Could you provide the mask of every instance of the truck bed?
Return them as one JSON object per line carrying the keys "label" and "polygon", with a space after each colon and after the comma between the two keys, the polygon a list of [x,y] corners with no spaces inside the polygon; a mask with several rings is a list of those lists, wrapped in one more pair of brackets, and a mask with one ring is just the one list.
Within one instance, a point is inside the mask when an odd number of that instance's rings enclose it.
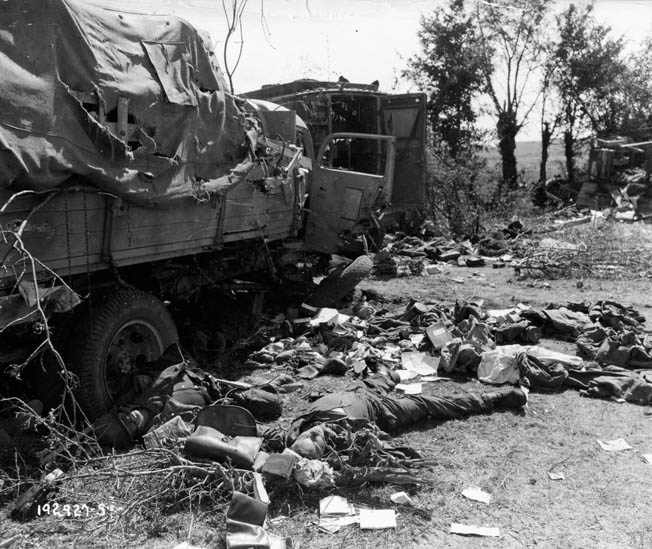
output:
{"label": "truck bed", "polygon": [[[0,288],[9,288],[28,266],[25,255],[16,250],[12,233],[29,216],[22,234],[22,241],[30,254],[60,276],[65,276],[195,254],[215,250],[230,242],[264,238],[268,241],[287,238],[296,234],[299,210],[296,206],[297,190],[291,180],[282,188],[262,190],[260,186],[244,179],[224,195],[217,195],[205,202],[182,198],[171,208],[148,208],[134,205],[88,187],[78,186],[60,192],[30,216],[30,212],[44,200],[44,195],[27,194],[16,197],[0,216],[1,235],[0,240]],[[11,193],[3,190],[0,194],[0,208],[10,199]],[[39,275],[48,278],[46,269],[38,268]]]}

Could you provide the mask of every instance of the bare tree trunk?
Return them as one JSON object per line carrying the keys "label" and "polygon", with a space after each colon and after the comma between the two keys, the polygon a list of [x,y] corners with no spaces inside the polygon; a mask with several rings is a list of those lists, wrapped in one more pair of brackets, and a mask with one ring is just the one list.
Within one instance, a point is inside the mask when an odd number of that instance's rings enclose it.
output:
{"label": "bare tree trunk", "polygon": [[515,155],[516,143],[515,138],[519,129],[513,113],[507,112],[501,112],[498,119],[497,132],[499,139],[499,146],[502,162],[503,185],[512,190],[517,189],[517,161]]}
{"label": "bare tree trunk", "polygon": [[574,148],[575,140],[572,132],[568,130],[564,132],[564,142],[566,163],[568,184],[572,187],[575,181],[575,153]]}
{"label": "bare tree trunk", "polygon": [[549,156],[549,148],[551,141],[552,133],[550,129],[550,125],[548,122],[544,122],[541,131],[541,156],[539,176],[539,182],[544,185],[547,180],[547,163]]}

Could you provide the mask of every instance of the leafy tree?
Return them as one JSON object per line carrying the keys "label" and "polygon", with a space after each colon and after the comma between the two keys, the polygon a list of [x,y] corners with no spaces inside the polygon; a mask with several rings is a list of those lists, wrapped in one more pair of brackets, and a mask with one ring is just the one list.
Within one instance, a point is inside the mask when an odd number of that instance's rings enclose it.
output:
{"label": "leafy tree", "polygon": [[408,61],[408,68],[403,72],[403,76],[410,78],[428,95],[428,108],[430,121],[433,132],[447,144],[447,150],[452,157],[456,157],[476,135],[475,123],[478,116],[473,101],[483,88],[483,60],[476,45],[480,36],[472,14],[464,9],[464,0],[450,0],[448,5],[435,10],[431,16],[421,18],[418,34],[421,52]]}
{"label": "leafy tree", "polygon": [[627,102],[625,88],[627,68],[623,60],[623,40],[609,38],[610,28],[596,23],[590,5],[581,10],[572,4],[557,18],[558,44],[552,49],[550,62],[554,67],[551,79],[558,95],[560,124],[563,130],[568,179],[570,183],[574,183],[576,171],[575,152],[578,139],[582,133],[592,132],[597,135],[606,135],[618,132],[627,113]]}
{"label": "leafy tree", "polygon": [[496,128],[502,162],[503,183],[510,189],[515,189],[517,185],[516,137],[536,104],[537,99],[536,94],[532,94],[533,78],[540,69],[541,36],[544,19],[552,0],[495,0],[478,3],[476,7],[476,22],[480,38],[478,45],[483,57],[483,68],[485,83],[485,91],[489,95],[497,121]]}
{"label": "leafy tree", "polygon": [[456,158],[452,157],[445,142],[433,141],[433,134],[429,136],[430,146],[427,152],[426,162],[428,183],[427,188],[427,202],[439,229],[446,233],[467,238],[475,237],[480,229],[481,215],[486,209],[488,197],[480,191],[491,187],[491,175],[487,171],[486,160],[480,157],[472,144],[462,144]]}
{"label": "leafy tree", "polygon": [[541,24],[552,0],[498,0],[475,3],[475,10],[466,11],[463,0],[449,0],[448,5],[436,9],[431,17],[422,19],[419,34],[422,53],[411,59],[408,70],[404,74],[420,84],[430,97],[430,116],[433,128],[447,144],[452,155],[456,156],[462,148],[461,144],[476,136],[475,125],[478,114],[478,98],[483,94],[488,94],[496,121],[496,128],[502,162],[503,181],[511,190],[517,187],[516,137],[537,101],[532,95],[532,79],[539,66]]}
{"label": "leafy tree", "polygon": [[641,45],[641,49],[629,58],[627,69],[623,78],[626,95],[626,105],[624,114],[621,124],[620,132],[633,138],[637,141],[645,141],[652,138],[652,80],[650,76],[652,72],[652,36]]}
{"label": "leafy tree", "polygon": [[[548,43],[543,46],[542,52],[544,60],[541,77],[540,86],[540,99],[541,105],[540,120],[541,154],[538,185],[539,191],[544,192],[547,179],[547,163],[549,155],[549,148],[551,144],[559,123],[559,117],[555,105],[554,89],[551,81],[555,68],[553,56],[551,54],[552,43]],[[545,196],[542,201],[545,202]]]}

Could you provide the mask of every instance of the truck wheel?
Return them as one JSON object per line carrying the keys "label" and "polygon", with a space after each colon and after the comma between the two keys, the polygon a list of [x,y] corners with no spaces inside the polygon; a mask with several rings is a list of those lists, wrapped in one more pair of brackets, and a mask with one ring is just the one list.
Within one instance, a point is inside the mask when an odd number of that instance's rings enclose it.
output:
{"label": "truck wheel", "polygon": [[109,410],[120,398],[131,390],[133,385],[133,375],[137,368],[160,357],[167,348],[178,341],[178,334],[173,320],[162,302],[150,294],[134,289],[120,289],[98,304],[80,319],[80,329],[68,354],[70,368],[79,377],[79,385],[76,390],[77,400],[91,421]]}
{"label": "truck wheel", "polygon": [[337,268],[328,275],[320,284],[307,301],[308,304],[314,307],[335,307],[339,301],[354,290],[356,286],[370,274],[373,266],[371,259],[368,256],[364,255],[357,258],[343,269]]}

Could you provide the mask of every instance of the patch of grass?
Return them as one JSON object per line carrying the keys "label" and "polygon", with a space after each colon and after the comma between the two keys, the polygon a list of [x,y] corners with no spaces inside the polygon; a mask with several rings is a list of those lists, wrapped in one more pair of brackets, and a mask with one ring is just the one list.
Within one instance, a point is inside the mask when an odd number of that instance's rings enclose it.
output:
{"label": "patch of grass", "polygon": [[[391,438],[393,445],[409,445],[434,462],[432,466],[419,471],[425,485],[407,489],[420,512],[391,503],[390,494],[406,487],[372,485],[333,491],[362,506],[395,508],[399,514],[397,530],[362,531],[356,526],[346,527],[336,534],[321,534],[314,523],[318,518],[318,500],[329,493],[279,484],[269,488],[272,503],[268,515],[268,530],[274,534],[291,536],[300,547],[314,549],[348,548],[498,547],[643,548],[652,547],[652,466],[643,462],[641,453],[652,453],[652,418],[647,407],[584,398],[570,390],[559,393],[530,395],[530,402],[523,413],[504,412],[442,423],[425,423]],[[553,280],[545,288],[540,281],[517,281],[511,269],[450,267],[444,274],[383,280],[371,278],[360,285],[381,295],[388,307],[401,307],[411,298],[450,305],[457,299],[483,298],[487,307],[506,307],[519,302],[541,307],[549,302],[615,300],[638,308],[649,317],[652,310],[648,281],[585,279],[581,289],[571,280]],[[15,547],[62,546],[119,548],[126,547],[168,548],[183,541],[206,547],[224,547],[223,504],[161,506],[151,503],[136,510],[124,528],[108,532],[94,523],[41,518],[22,525],[9,520],[7,504],[0,513],[0,541],[21,533],[24,537]],[[285,396],[284,416],[272,425],[287,427],[292,418],[308,409],[308,393],[339,391],[353,379],[324,376],[305,382],[302,390]],[[500,527],[501,538],[463,538],[448,534],[451,522]],[[454,394],[492,390],[476,381],[460,382],[445,381],[425,385],[426,394]],[[614,226],[615,239],[646,244],[648,227]],[[595,439],[607,440],[624,437],[635,450],[612,453],[602,451]],[[474,484],[493,494],[489,506],[463,498],[461,491]],[[117,491],[114,479],[107,479],[103,485],[80,484],[78,494],[91,488],[99,499]],[[270,379],[285,370],[278,365],[268,370],[247,371],[242,380]],[[574,344],[544,341],[545,346],[572,354]],[[551,470],[564,472],[566,480],[552,482],[547,474]],[[151,490],[160,479],[143,481],[140,490]],[[462,277],[464,284],[453,283],[452,278]]]}

